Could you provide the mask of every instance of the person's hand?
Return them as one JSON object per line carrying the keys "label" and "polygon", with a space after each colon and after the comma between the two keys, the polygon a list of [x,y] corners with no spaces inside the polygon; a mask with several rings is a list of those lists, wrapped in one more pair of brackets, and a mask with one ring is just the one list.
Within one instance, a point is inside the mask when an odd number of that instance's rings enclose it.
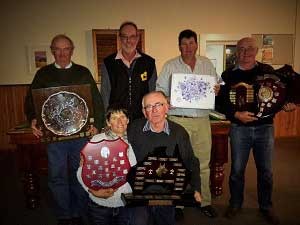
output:
{"label": "person's hand", "polygon": [[97,197],[106,199],[112,196],[113,196],[114,192],[118,189],[113,190],[115,189],[110,188],[108,189],[101,189],[97,190],[89,189],[89,192],[93,194],[93,195]]}
{"label": "person's hand", "polygon": [[283,110],[286,112],[291,112],[295,110],[296,108],[296,104],[292,103],[287,103],[283,106]]}
{"label": "person's hand", "polygon": [[88,132],[90,132],[92,136],[93,136],[99,133],[98,129],[94,126],[92,125],[91,124],[88,130]]}
{"label": "person's hand", "polygon": [[195,190],[194,196],[195,200],[200,203],[202,200],[202,198],[200,192],[196,191]]}
{"label": "person's hand", "polygon": [[31,126],[32,132],[37,138],[41,138],[39,137],[43,136],[43,131],[42,133],[41,128],[38,128],[37,125],[37,119],[33,119],[31,122]]}
{"label": "person's hand", "polygon": [[82,154],[80,154],[80,167],[82,167],[84,162],[84,158]]}
{"label": "person's hand", "polygon": [[214,87],[215,96],[217,96],[219,94],[220,88],[221,87],[220,84],[216,84]]}
{"label": "person's hand", "polygon": [[251,112],[246,111],[242,111],[242,112],[237,111],[236,113],[235,111],[234,117],[244,123],[252,122],[258,120],[258,119],[259,118],[255,117],[255,114]]}

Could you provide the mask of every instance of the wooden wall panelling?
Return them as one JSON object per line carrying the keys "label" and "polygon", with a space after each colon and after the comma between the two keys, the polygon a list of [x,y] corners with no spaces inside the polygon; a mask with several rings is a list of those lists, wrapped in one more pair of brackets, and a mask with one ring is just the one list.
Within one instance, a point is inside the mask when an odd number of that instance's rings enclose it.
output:
{"label": "wooden wall panelling", "polygon": [[300,121],[300,107],[297,107],[295,111],[291,112],[287,112],[281,111],[280,112],[276,114],[274,121],[275,133],[275,137],[287,137],[296,136],[300,137],[300,125],[299,127]]}
{"label": "wooden wall panelling", "polygon": [[24,112],[24,107],[25,97],[27,93],[29,85],[4,85],[0,87],[0,125],[0,149],[11,149],[16,147],[13,145],[9,144],[9,138],[6,133],[8,130],[25,121],[26,119]]}

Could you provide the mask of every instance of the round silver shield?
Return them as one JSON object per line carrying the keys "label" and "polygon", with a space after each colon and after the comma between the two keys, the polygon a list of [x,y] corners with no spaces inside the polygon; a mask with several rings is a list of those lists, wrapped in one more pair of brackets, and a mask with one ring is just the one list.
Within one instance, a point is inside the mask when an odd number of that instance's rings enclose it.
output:
{"label": "round silver shield", "polygon": [[51,131],[56,135],[67,136],[74,134],[81,130],[81,129],[86,123],[88,119],[88,115],[89,111],[85,100],[75,93],[71,92],[64,91],[60,91],[60,92],[50,95],[44,103],[43,103],[41,115],[42,120],[46,128]]}

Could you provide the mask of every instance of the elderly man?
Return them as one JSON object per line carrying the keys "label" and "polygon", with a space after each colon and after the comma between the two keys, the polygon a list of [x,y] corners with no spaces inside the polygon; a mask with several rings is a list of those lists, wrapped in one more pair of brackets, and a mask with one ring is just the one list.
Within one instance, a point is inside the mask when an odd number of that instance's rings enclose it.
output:
{"label": "elderly man", "polygon": [[137,50],[137,45],[139,41],[139,35],[137,25],[132,22],[124,22],[120,27],[119,31],[121,48],[118,52],[106,57],[101,68],[102,79],[101,86],[101,92],[103,99],[105,110],[110,104],[117,103],[121,103],[127,108],[129,115],[129,120],[132,121],[135,119],[143,117],[142,109],[141,105],[143,96],[150,91],[155,90],[155,84],[157,77],[155,62],[153,58]]}
{"label": "elderly man", "polygon": [[[232,219],[239,213],[243,203],[243,199],[245,178],[245,171],[251,148],[253,153],[257,170],[257,188],[258,202],[260,211],[269,223],[274,224],[279,224],[279,220],[275,215],[272,209],[272,190],[273,184],[272,161],[274,138],[273,116],[258,118],[255,114],[257,105],[253,102],[246,111],[239,111],[230,100],[230,91],[232,86],[242,82],[253,85],[259,76],[273,72],[273,68],[269,65],[256,62],[255,58],[258,51],[258,48],[254,39],[246,36],[237,42],[237,65],[223,72],[222,77],[225,84],[220,93],[220,97],[223,101],[223,109],[226,116],[232,123],[230,133],[231,155],[231,171],[229,180],[230,192],[231,195],[228,208],[225,214],[227,218]],[[288,111],[295,109],[295,104],[290,103],[285,105],[284,109]]]}
{"label": "elderly man", "polygon": [[[128,138],[133,148],[138,162],[141,162],[146,156],[157,148],[165,146],[167,155],[172,156],[174,152],[176,145],[178,145],[180,155],[186,168],[191,172],[191,187],[194,192],[194,197],[197,202],[201,202],[200,187],[199,165],[199,161],[194,155],[188,134],[184,128],[178,124],[166,119],[166,116],[169,109],[169,105],[165,96],[162,92],[154,91],[145,95],[143,99],[143,112],[146,118],[134,121],[128,131]],[[135,225],[148,224],[150,219],[154,221],[154,225],[175,225],[175,208],[172,206],[150,206],[148,207],[137,207],[133,217]]]}
{"label": "elderly man", "polygon": [[[169,114],[169,119],[182,125],[186,129],[190,136],[192,146],[196,155],[200,162],[201,190],[202,197],[201,212],[205,215],[212,218],[218,216],[211,204],[210,179],[210,170],[209,166],[211,153],[211,130],[209,116],[210,110],[204,109],[178,108],[172,107],[168,114]],[[181,55],[166,62],[163,67],[157,82],[156,90],[163,91],[166,96],[170,96],[170,83],[172,74],[175,73],[191,74],[204,75],[216,77],[215,69],[208,58],[201,56],[196,56],[197,48],[198,50],[197,37],[195,32],[191,30],[184,30],[179,35],[178,40],[179,48]],[[216,94],[219,89],[219,85],[215,85]]]}
{"label": "elderly man", "polygon": [[[84,203],[87,198],[86,194],[76,179],[76,171],[79,166],[80,156],[80,151],[87,141],[86,137],[59,142],[55,142],[47,145],[48,159],[48,185],[54,199],[55,204],[54,211],[58,220],[58,225],[71,225],[82,224],[80,217],[85,207]],[[95,126],[91,128],[90,132],[95,133],[103,127],[104,117],[104,111],[101,96],[98,90],[95,82],[89,70],[83,66],[73,63],[71,59],[73,53],[74,47],[73,41],[66,35],[61,34],[53,37],[50,48],[55,60],[53,64],[45,66],[38,70],[32,82],[26,101],[26,115],[31,124],[32,129],[35,136],[40,137],[44,134],[37,126],[37,121],[34,109],[34,105],[31,90],[34,89],[85,84],[90,84],[93,103],[94,118]]]}

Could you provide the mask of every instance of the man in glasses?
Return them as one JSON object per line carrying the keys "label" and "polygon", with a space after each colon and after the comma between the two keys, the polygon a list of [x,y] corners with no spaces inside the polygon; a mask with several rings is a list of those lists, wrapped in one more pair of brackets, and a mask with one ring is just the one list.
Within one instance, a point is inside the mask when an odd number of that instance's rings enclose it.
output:
{"label": "man in glasses", "polygon": [[[187,170],[191,172],[191,188],[194,193],[194,197],[197,202],[201,202],[200,188],[199,161],[195,156],[191,145],[188,133],[182,126],[167,119],[167,113],[169,109],[169,105],[166,97],[163,92],[158,91],[154,91],[145,95],[142,102],[142,110],[145,118],[134,121],[131,125],[128,131],[128,139],[132,146],[136,156],[137,161],[139,162],[143,161],[148,154],[153,152],[156,149],[164,148],[169,157],[173,156],[177,144],[179,153]],[[143,207],[135,207],[133,218],[133,225],[148,224],[151,219],[154,225],[175,225],[175,206],[147,206]]]}
{"label": "man in glasses", "polygon": [[[231,154],[231,169],[229,181],[230,192],[230,196],[229,206],[225,214],[228,219],[233,219],[236,215],[240,213],[243,203],[244,195],[245,173],[246,168],[251,149],[253,150],[253,154],[257,170],[257,193],[260,212],[270,224],[279,224],[279,220],[272,209],[272,192],[273,184],[272,161],[274,142],[274,137],[273,116],[258,118],[255,114],[257,106],[255,102],[250,103],[247,110],[236,109],[230,99],[230,91],[231,87],[241,82],[243,82],[249,85],[253,85],[259,76],[273,73],[273,68],[269,65],[261,63],[255,60],[258,49],[255,39],[246,36],[237,42],[237,64],[231,68],[229,68],[222,73],[222,78],[225,84],[219,95],[222,100],[224,113],[231,122],[230,138]],[[292,103],[289,103],[284,106],[285,111],[290,111],[294,110],[296,106]]]}
{"label": "man in glasses", "polygon": [[[80,152],[89,139],[84,138],[71,139],[60,142],[54,142],[47,144],[48,162],[48,185],[55,203],[54,212],[58,220],[58,225],[84,225],[80,217],[84,217],[84,211],[87,198],[86,193],[78,182],[76,177],[76,173],[79,166],[80,156]],[[50,48],[55,60],[55,62],[39,69],[34,78],[30,87],[26,101],[26,108],[25,110],[27,118],[30,123],[34,135],[39,138],[43,136],[43,132],[39,129],[37,122],[37,115],[35,114],[33,97],[31,90],[35,89],[55,87],[86,84],[90,84],[93,105],[94,119],[94,126],[89,130],[92,134],[96,134],[103,127],[104,119],[104,111],[101,96],[92,75],[88,69],[71,61],[74,49],[73,41],[67,36],[63,34],[58,34],[52,40]],[[52,105],[59,108],[58,105]]]}
{"label": "man in glasses", "polygon": [[102,79],[101,84],[101,92],[103,99],[105,110],[110,104],[117,103],[122,103],[127,108],[129,115],[129,120],[132,121],[135,119],[144,117],[143,116],[141,104],[143,96],[150,91],[155,90],[155,85],[157,77],[155,62],[153,58],[137,50],[137,45],[139,41],[139,35],[137,25],[132,22],[125,22],[120,26],[119,35],[120,43],[121,47],[119,51],[105,58],[101,68]]}
{"label": "man in glasses", "polygon": [[[206,109],[177,108],[172,107],[168,114],[170,119],[171,120],[183,126],[188,131],[194,151],[200,162],[201,190],[202,197],[201,212],[206,216],[212,218],[218,216],[211,204],[210,179],[210,170],[209,166],[211,153],[211,130],[209,116],[210,110]],[[184,30],[179,35],[178,39],[179,49],[181,54],[175,58],[168,61],[164,65],[157,81],[157,85],[156,89],[164,92],[168,96],[170,96],[170,83],[172,74],[177,73],[203,75],[216,77],[216,72],[214,67],[208,58],[196,55],[198,47],[197,38],[197,34],[191,30]],[[183,216],[182,211],[177,209],[178,219]],[[219,91],[219,85],[215,85],[215,92]]]}

